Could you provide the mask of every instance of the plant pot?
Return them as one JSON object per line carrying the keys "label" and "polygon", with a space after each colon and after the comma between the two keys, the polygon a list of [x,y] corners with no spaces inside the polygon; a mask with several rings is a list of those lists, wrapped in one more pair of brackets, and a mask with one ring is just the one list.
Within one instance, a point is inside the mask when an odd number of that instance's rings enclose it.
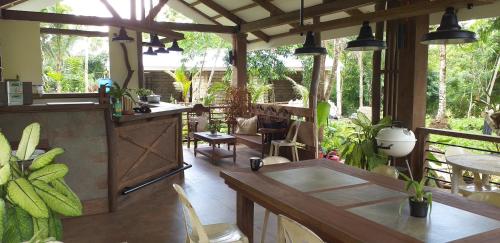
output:
{"label": "plant pot", "polygon": [[424,198],[424,202],[420,202],[416,201],[413,197],[410,197],[409,200],[410,211],[410,215],[414,217],[418,217],[422,218],[427,217],[429,206],[428,200]]}
{"label": "plant pot", "polygon": [[113,116],[116,117],[120,117],[122,116],[123,106],[122,108],[122,103],[120,99],[113,99]]}
{"label": "plant pot", "polygon": [[141,96],[139,97],[140,101],[144,102],[148,102],[148,100],[147,96]]}
{"label": "plant pot", "polygon": [[212,135],[216,135],[217,134],[217,130],[210,130],[210,132]]}

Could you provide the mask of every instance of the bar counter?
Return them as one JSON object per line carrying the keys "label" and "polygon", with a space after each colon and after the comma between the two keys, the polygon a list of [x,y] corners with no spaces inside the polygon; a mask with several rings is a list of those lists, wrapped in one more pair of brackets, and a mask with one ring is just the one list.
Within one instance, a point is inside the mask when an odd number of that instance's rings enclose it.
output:
{"label": "bar counter", "polygon": [[158,104],[151,108],[152,112],[145,114],[125,115],[118,119],[111,117],[110,105],[91,102],[55,102],[47,104],[37,104],[21,106],[0,107],[0,128],[10,141],[15,144],[19,141],[24,127],[33,122],[41,123],[41,149],[48,149],[61,146],[67,152],[56,159],[58,163],[68,164],[69,170],[66,180],[83,202],[85,215],[107,212],[117,210],[127,202],[132,202],[134,197],[141,197],[141,193],[147,193],[153,189],[144,189],[124,196],[124,190],[135,187],[146,181],[156,178],[177,169],[182,168],[183,164],[182,147],[182,112],[187,111],[189,107],[164,103]]}

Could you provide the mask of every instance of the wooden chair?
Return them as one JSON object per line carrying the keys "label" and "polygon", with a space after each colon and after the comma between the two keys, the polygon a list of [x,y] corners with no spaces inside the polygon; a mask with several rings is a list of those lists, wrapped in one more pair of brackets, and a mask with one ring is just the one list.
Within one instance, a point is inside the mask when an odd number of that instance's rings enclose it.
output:
{"label": "wooden chair", "polygon": [[398,179],[399,174],[396,168],[386,165],[379,165],[372,169],[371,172],[378,174],[396,179]]}
{"label": "wooden chair", "polygon": [[283,215],[278,215],[278,243],[293,243],[297,242],[302,243],[302,242],[313,243],[325,243],[322,239],[309,229],[297,222]]}
{"label": "wooden chair", "polygon": [[194,132],[198,132],[205,131],[206,129],[198,126],[200,125],[202,119],[208,119],[203,123],[207,123],[204,125],[207,125],[211,122],[212,118],[212,113],[210,108],[206,107],[201,104],[195,104],[192,109],[188,112],[187,113],[187,117],[188,133],[186,139],[187,137],[187,147],[190,148],[190,143],[194,138],[193,139],[193,134]]}
{"label": "wooden chair", "polygon": [[272,140],[271,142],[270,155],[278,156],[280,147],[291,147],[292,151],[292,161],[299,161],[298,147],[297,142],[297,137],[301,122],[302,121],[294,121],[290,127],[289,127],[287,135],[285,139],[279,140]]}
{"label": "wooden chair", "polygon": [[230,224],[218,224],[202,225],[200,220],[182,188],[176,184],[172,184],[178,194],[180,203],[181,203],[184,216],[187,235],[186,242],[193,243],[207,243],[211,242],[226,243],[232,242],[239,243],[248,243],[247,237],[240,231],[236,225]]}

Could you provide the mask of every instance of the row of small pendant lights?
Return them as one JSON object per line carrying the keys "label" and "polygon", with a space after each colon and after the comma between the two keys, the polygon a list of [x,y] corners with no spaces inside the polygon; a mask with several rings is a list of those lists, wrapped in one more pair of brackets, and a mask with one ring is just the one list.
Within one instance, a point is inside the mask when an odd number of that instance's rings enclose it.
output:
{"label": "row of small pendant lights", "polygon": [[[148,46],[148,50],[142,54],[148,55],[152,55],[163,54],[168,53],[172,51],[177,52],[181,52],[184,50],[183,49],[179,47],[177,40],[173,40],[172,46],[166,49],[164,44],[160,41],[159,36],[156,34],[150,34],[150,42],[143,43],[143,45]],[[128,35],[124,27],[121,27],[118,35],[116,35],[112,39],[112,41],[123,43],[134,41],[134,39]],[[154,51],[153,48],[158,48]]]}
{"label": "row of small pendant lights", "polygon": [[[434,44],[438,45],[455,44],[469,43],[477,41],[476,37],[474,32],[461,29],[455,11],[453,7],[448,7],[442,17],[440,25],[436,31],[425,34],[420,42],[423,44],[430,45]],[[377,51],[385,49],[386,45],[385,41],[375,39],[371,28],[368,21],[364,21],[361,28],[357,39],[347,43],[346,51]],[[325,48],[320,46],[316,46],[313,33],[308,30],[305,41],[303,46],[295,50],[295,55],[324,55],[327,53]],[[301,0],[301,26],[303,26],[303,0]]]}

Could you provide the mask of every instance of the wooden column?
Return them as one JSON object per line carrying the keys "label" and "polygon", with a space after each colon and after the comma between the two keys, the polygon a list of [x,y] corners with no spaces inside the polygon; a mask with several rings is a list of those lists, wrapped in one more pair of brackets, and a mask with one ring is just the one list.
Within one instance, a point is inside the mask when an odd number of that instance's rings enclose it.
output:
{"label": "wooden column", "polygon": [[[387,22],[387,44],[384,86],[384,115],[391,115],[393,120],[402,121],[405,126],[415,131],[416,128],[425,126],[427,75],[428,46],[420,44],[420,40],[424,34],[428,32],[429,20],[429,15],[424,15],[410,18],[391,21]],[[417,155],[418,149],[415,149],[410,158],[413,174],[416,179],[420,179],[423,174],[423,161]]]}
{"label": "wooden column", "polygon": [[247,73],[247,34],[243,33],[238,33],[233,35],[233,49],[234,61],[232,69],[232,86],[239,88],[243,90],[246,90],[248,76]]}
{"label": "wooden column", "polygon": [[[372,115],[372,123],[375,124],[380,121],[381,103],[382,96],[381,95],[381,78],[382,72],[381,68],[382,58],[382,51],[374,51],[372,59],[372,93],[371,97]],[[384,22],[377,22],[375,32],[375,38],[380,40],[383,39],[384,31]],[[377,3],[375,7],[376,10],[381,10],[385,9],[385,2],[381,3]]]}
{"label": "wooden column", "polygon": [[[314,56],[311,85],[309,97],[309,107],[313,115],[312,123],[313,123],[314,150],[314,157],[318,159],[319,138],[318,134],[317,119],[317,108],[318,92],[318,88],[320,81],[321,62],[322,60],[321,56],[317,55],[319,56]],[[314,34],[316,46],[321,46],[321,32],[315,32]],[[314,23],[319,22],[319,17],[314,17]]]}
{"label": "wooden column", "polygon": [[138,80],[138,84],[139,88],[145,88],[144,73],[143,57],[142,46],[142,32],[136,32],[137,53],[137,63],[138,67],[137,68]]}

